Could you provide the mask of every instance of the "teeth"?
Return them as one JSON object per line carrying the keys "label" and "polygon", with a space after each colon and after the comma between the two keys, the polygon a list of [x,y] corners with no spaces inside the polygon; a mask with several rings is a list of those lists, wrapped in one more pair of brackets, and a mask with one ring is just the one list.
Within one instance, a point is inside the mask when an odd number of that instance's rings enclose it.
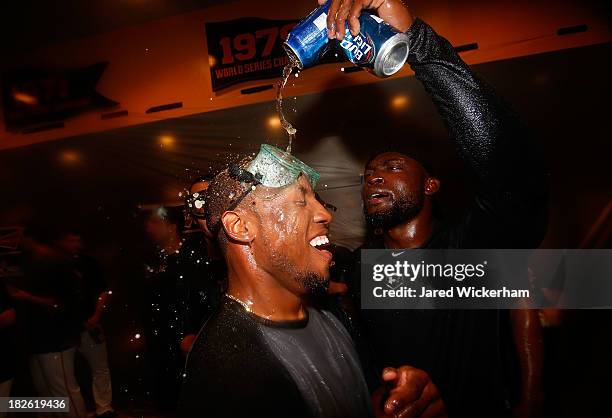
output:
{"label": "teeth", "polygon": [[318,236],[314,238],[310,241],[310,245],[314,247],[315,247],[329,243],[329,240],[327,236],[323,235],[322,236]]}

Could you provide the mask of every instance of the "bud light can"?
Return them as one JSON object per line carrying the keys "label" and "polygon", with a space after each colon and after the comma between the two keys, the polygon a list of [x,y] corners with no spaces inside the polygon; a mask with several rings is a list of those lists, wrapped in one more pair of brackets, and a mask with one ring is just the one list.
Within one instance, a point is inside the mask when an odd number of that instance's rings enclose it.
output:
{"label": "bud light can", "polygon": [[[354,37],[347,28],[344,39],[339,42],[339,46],[350,61],[359,66],[365,67],[379,77],[388,77],[400,70],[408,57],[408,39],[407,35],[396,30],[377,16],[365,11],[360,16],[360,33]],[[330,4],[329,0],[327,3],[317,8],[290,31],[285,42],[284,47],[288,54],[298,62],[301,69],[314,65],[328,49],[331,44],[328,38],[327,23],[327,16]]]}

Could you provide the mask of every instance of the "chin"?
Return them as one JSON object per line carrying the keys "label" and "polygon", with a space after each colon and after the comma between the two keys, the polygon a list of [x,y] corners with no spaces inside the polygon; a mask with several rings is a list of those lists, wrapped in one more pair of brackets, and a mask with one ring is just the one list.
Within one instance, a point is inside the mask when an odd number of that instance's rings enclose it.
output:
{"label": "chin", "polygon": [[316,295],[326,293],[329,285],[329,270],[327,269],[324,274],[320,274],[316,272],[309,272],[303,275],[297,279],[301,286],[304,290],[306,294],[311,295]]}

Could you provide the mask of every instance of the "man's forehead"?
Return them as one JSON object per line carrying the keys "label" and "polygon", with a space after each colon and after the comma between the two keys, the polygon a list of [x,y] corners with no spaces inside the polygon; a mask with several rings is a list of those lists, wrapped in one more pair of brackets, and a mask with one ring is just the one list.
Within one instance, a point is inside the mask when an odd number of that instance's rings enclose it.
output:
{"label": "man's forehead", "polygon": [[397,152],[386,152],[376,156],[367,163],[366,167],[369,167],[387,163],[388,162],[394,161],[411,162],[415,162],[415,160],[408,156],[404,154]]}
{"label": "man's forehead", "polygon": [[256,189],[260,189],[255,193],[255,198],[260,198],[264,200],[272,200],[272,199],[285,197],[292,193],[299,192],[299,193],[310,194],[314,192],[307,176],[302,173],[294,182],[286,186],[275,188],[268,187],[261,185],[257,186]]}

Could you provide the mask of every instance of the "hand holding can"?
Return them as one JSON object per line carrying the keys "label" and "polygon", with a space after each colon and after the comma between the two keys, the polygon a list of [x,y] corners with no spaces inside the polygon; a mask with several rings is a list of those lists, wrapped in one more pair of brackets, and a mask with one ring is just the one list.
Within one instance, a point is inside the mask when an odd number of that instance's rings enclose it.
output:
{"label": "hand holding can", "polygon": [[361,31],[361,24],[359,18],[361,14],[362,10],[376,10],[378,16],[398,31],[405,32],[411,25],[414,19],[408,7],[400,0],[318,0],[319,5],[324,5],[329,3],[329,12],[327,17],[328,37],[331,39],[335,38],[341,41],[344,37],[346,32],[346,23],[348,19],[348,27],[352,35],[355,36]]}

